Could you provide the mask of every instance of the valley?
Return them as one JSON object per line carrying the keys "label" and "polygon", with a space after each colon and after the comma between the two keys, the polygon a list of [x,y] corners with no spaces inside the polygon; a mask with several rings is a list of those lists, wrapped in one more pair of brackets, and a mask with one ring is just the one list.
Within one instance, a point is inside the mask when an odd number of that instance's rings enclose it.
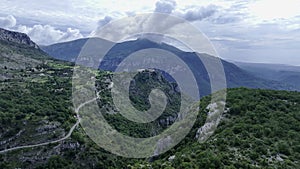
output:
{"label": "valley", "polygon": [[[74,48],[75,54],[62,59],[62,55],[55,55],[53,59],[49,50],[42,47],[48,53],[44,52],[31,41],[28,36],[12,36],[18,39],[0,39],[0,46],[0,140],[0,168],[10,169],[19,168],[161,168],[254,168],[274,168],[283,169],[300,167],[300,93],[290,85],[255,76],[229,62],[223,61],[228,83],[227,98],[225,108],[216,131],[204,142],[199,142],[209,131],[209,127],[204,130],[203,126],[210,126],[206,123],[206,119],[214,110],[214,105],[210,103],[211,92],[207,91],[203,94],[199,104],[198,116],[194,125],[186,137],[175,147],[163,154],[145,159],[124,158],[113,154],[100,147],[91,140],[80,125],[80,110],[87,104],[96,101],[109,124],[122,134],[137,137],[147,137],[157,135],[173,124],[177,116],[181,92],[176,89],[176,84],[159,71],[142,70],[133,80],[130,90],[131,101],[134,107],[140,110],[147,110],[149,106],[148,96],[152,88],[157,87],[165,92],[168,97],[167,106],[163,114],[156,120],[150,123],[141,124],[132,122],[124,118],[113,105],[111,95],[111,79],[114,73],[111,71],[122,58],[132,51],[138,50],[143,47],[156,47],[169,50],[181,54],[183,59],[191,64],[194,74],[200,76],[197,82],[206,84],[203,90],[208,88],[207,72],[202,68],[198,67],[199,62],[193,59],[192,53],[186,53],[165,44],[161,46],[149,40],[133,41],[118,45],[112,55],[121,51],[125,53],[118,59],[107,60],[103,66],[103,70],[94,69],[96,81],[95,85],[97,98],[74,108],[72,102],[72,78],[74,65],[74,57],[83,42],[68,42],[69,49],[64,46],[59,49],[52,49],[56,52],[69,51]],[[135,43],[135,49],[124,49],[128,43]],[[17,38],[24,38],[27,40],[21,40]],[[200,131],[208,131],[204,134]]]}

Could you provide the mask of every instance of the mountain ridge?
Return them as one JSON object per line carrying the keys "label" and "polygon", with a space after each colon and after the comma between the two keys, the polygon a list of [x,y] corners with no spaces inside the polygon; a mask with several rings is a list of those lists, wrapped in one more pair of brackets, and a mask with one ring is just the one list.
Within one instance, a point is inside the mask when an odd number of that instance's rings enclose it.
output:
{"label": "mountain ridge", "polygon": [[258,77],[270,80],[281,81],[283,81],[288,84],[294,85],[296,89],[300,90],[300,66],[287,65],[283,64],[276,64],[256,63],[248,63],[236,62],[237,65],[243,69],[247,71],[253,75]]}
{"label": "mountain ridge", "polygon": [[20,44],[27,45],[34,48],[39,49],[39,46],[34,42],[33,42],[27,34],[13,31],[5,30],[7,29],[0,28],[0,40],[10,42],[12,42]]}
{"label": "mountain ridge", "polygon": [[17,77],[22,79],[22,74],[26,71],[33,71],[42,65],[44,65],[48,62],[64,62],[54,58],[50,56],[42,50],[41,50],[39,46],[30,39],[29,36],[23,33],[15,32],[7,30],[0,28],[0,81],[4,80],[8,80],[17,78]]}
{"label": "mountain ridge", "polygon": [[[143,49],[154,48],[165,50],[172,53],[176,55],[188,65],[194,74],[196,78],[198,85],[202,88],[199,92],[203,95],[201,96],[210,94],[210,81],[208,73],[202,61],[197,55],[203,58],[208,58],[213,60],[215,57],[205,54],[198,54],[194,52],[186,52],[165,43],[157,43],[150,40],[144,38],[142,39],[132,40],[119,43],[111,44],[112,42],[107,41],[96,37],[92,43],[99,44],[99,46],[113,46],[110,51],[108,51],[103,59],[99,68],[103,70],[114,71],[121,62],[128,56],[133,53]],[[227,87],[231,88],[238,87],[263,88],[267,89],[286,90],[296,90],[292,85],[288,85],[284,83],[276,81],[268,80],[263,79],[255,76],[248,72],[242,69],[234,64],[221,59],[224,68],[225,74],[227,81]],[[57,59],[70,61],[74,62],[85,44],[90,39],[78,39],[80,40],[71,41],[42,47],[42,49],[51,56]],[[89,55],[97,56],[97,53],[90,52]],[[95,61],[95,63],[99,61]]]}

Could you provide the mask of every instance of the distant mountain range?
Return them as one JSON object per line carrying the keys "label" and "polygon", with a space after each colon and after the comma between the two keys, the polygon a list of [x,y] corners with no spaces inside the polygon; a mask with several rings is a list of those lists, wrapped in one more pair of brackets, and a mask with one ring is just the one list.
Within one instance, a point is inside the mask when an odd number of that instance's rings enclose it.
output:
{"label": "distant mountain range", "polygon": [[[22,68],[31,67],[45,61],[45,58],[49,59],[50,56],[59,60],[74,62],[80,53],[81,49],[89,39],[82,39],[40,47],[36,44],[25,34],[9,31],[4,29],[0,29],[1,55],[0,66],[8,68]],[[139,39],[115,44],[109,41],[97,38],[91,39],[102,46],[109,45],[115,45],[104,58],[99,68],[105,70],[114,71],[118,65],[120,63],[129,55],[135,52],[143,49],[154,48],[166,50],[180,57],[191,69],[200,87],[200,94],[202,97],[211,93],[210,82],[208,74],[202,62],[195,53],[182,51],[175,47],[164,43],[160,44],[147,39]],[[256,67],[254,69],[244,64],[237,64],[241,67],[221,59],[224,69],[228,88],[243,87],[282,90],[300,90],[299,85],[299,74],[294,70],[286,70],[264,69],[264,71],[252,71],[255,70],[261,70]],[[8,57],[9,48],[16,48],[14,54]],[[216,59],[216,58],[205,54],[200,54],[202,58]],[[1,72],[1,79],[6,79],[9,75]],[[281,77],[275,75],[279,72]],[[96,55],[96,53],[91,52],[92,55]],[[258,72],[266,72],[263,74]],[[166,76],[168,78],[167,73]]]}
{"label": "distant mountain range", "polygon": [[261,78],[271,80],[283,82],[287,84],[293,85],[298,90],[300,90],[300,66],[295,66],[279,64],[275,64],[255,63],[246,63],[236,62],[235,64],[254,75]]}
{"label": "distant mountain range", "polygon": [[[160,44],[147,39],[136,39],[138,40],[127,41],[120,43],[114,44],[115,46],[109,51],[101,62],[100,69],[114,71],[118,65],[120,63],[129,55],[137,51],[144,49],[154,48],[161,49],[171,52],[179,57],[189,66],[196,78],[197,82],[200,87],[200,95],[202,96],[210,94],[211,91],[210,86],[210,82],[208,74],[202,62],[195,53],[191,52],[184,52],[173,46],[163,43]],[[266,79],[263,77],[258,77],[247,71],[242,69],[234,64],[221,59],[224,69],[228,88],[243,87],[255,88],[259,88],[281,90],[294,90],[298,89],[292,84],[289,84],[271,79]],[[47,53],[51,56],[57,59],[69,61],[74,62],[80,53],[81,50],[85,44],[89,39],[78,39],[78,40],[67,42],[55,44],[48,46],[42,46],[41,48]],[[114,43],[98,38],[94,38],[93,41],[100,46],[112,45]],[[206,54],[199,54],[203,58],[215,59],[215,57],[210,56]],[[91,55],[96,55],[95,53],[91,52]],[[95,61],[96,63],[100,61]]]}

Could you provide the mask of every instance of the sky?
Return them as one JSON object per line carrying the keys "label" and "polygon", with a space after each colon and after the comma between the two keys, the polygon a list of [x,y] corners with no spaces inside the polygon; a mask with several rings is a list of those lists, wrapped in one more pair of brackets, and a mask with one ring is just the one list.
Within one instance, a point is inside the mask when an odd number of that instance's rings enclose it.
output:
{"label": "sky", "polygon": [[63,1],[51,0],[44,1],[38,0],[0,0],[0,27],[11,30],[25,33],[29,35],[33,41],[40,45],[47,45],[91,36],[92,32],[111,22],[125,17],[143,13],[158,12],[170,14],[185,19],[196,27],[206,35],[211,41],[215,47],[220,57],[230,61],[300,65],[300,0],[61,0]]}

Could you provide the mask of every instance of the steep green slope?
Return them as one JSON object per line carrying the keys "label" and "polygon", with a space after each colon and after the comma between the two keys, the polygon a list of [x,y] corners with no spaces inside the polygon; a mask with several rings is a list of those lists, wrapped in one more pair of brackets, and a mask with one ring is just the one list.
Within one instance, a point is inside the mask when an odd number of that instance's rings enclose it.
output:
{"label": "steep green slope", "polygon": [[[208,112],[209,96],[202,98],[198,117],[194,126],[189,135],[174,148],[162,155],[148,159],[130,159],[119,157],[108,152],[99,147],[88,137],[80,126],[75,128],[70,137],[57,142],[41,146],[20,149],[4,152],[2,150],[25,145],[33,145],[58,140],[66,136],[71,128],[76,122],[76,115],[71,100],[71,94],[72,86],[71,81],[73,64],[52,59],[36,48],[13,42],[0,41],[1,51],[1,59],[6,61],[0,69],[4,78],[0,80],[0,168],[56,168],[186,168],[295,168],[299,168],[300,150],[300,93],[296,92],[264,90],[240,88],[228,90],[228,96],[226,105],[227,109],[223,116],[221,123],[215,133],[205,143],[199,143],[197,139],[199,128],[204,124]],[[101,97],[98,101],[98,106],[111,113],[105,114],[107,121],[120,132],[127,135],[138,137],[146,137],[156,135],[172,124],[178,108],[178,100],[180,93],[176,89],[176,85],[162,78],[161,73],[145,71],[136,76],[131,86],[131,101],[136,108],[142,110],[149,108],[149,102],[146,98],[153,87],[157,87],[165,91],[170,98],[168,101],[169,105],[159,120],[145,125],[137,124],[127,121],[115,110],[111,100],[109,86],[112,73],[95,71],[97,81],[95,85]],[[14,66],[4,68],[9,63]]]}
{"label": "steep green slope", "polygon": [[129,120],[122,116],[118,110],[114,106],[111,94],[111,90],[108,86],[112,83],[111,80],[113,78],[113,74],[108,74],[102,71],[97,78],[96,85],[99,92],[100,98],[98,99],[98,103],[101,112],[103,112],[105,117],[109,124],[122,133],[134,137],[139,137],[144,138],[153,136],[157,135],[169,126],[173,124],[177,117],[177,113],[180,112],[180,91],[176,90],[178,86],[174,83],[171,83],[166,80],[160,72],[154,72],[146,70],[145,71],[139,72],[134,78],[131,83],[129,91],[129,96],[132,104],[137,110],[142,111],[147,111],[151,106],[148,97],[152,89],[159,89],[165,93],[167,97],[167,103],[166,108],[162,114],[157,119],[152,122],[144,124],[142,123],[136,123]]}
{"label": "steep green slope", "polygon": [[[284,169],[291,168],[299,168],[300,166],[300,110],[300,94],[295,92],[278,91],[245,89],[246,88],[240,88],[236,89],[232,89],[228,91],[228,97],[226,106],[230,110],[224,116],[222,121],[215,133],[207,142],[199,144],[195,139],[196,129],[192,130],[190,135],[177,147],[165,154],[159,157],[152,163],[141,163],[144,165],[152,166],[152,168],[179,168],[254,168],[280,168]],[[135,164],[136,168],[139,168],[140,164]],[[200,126],[200,119],[196,126]]]}
{"label": "steep green slope", "polygon": [[[161,156],[150,159],[128,159],[116,156],[105,151],[97,146],[87,137],[82,129],[78,128],[73,133],[70,139],[51,145],[13,151],[4,154],[0,154],[0,164],[1,168],[77,168],[151,168],[194,168],[298,168],[300,155],[299,146],[300,137],[299,132],[300,120],[299,116],[300,108],[300,94],[296,92],[261,90],[240,88],[228,90],[228,97],[226,106],[229,111],[225,113],[221,123],[213,136],[205,143],[198,143],[196,136],[197,130],[204,124],[208,105],[209,97],[202,98],[199,116],[190,134],[177,146]],[[137,126],[123,122],[118,114],[108,114],[107,119],[111,125],[115,125],[119,131],[125,134],[137,136],[147,136],[151,128]],[[75,119],[72,116],[60,117],[60,112],[64,112],[51,107],[48,110],[53,113],[41,115],[37,111],[33,111],[37,108],[33,106],[31,116],[27,121],[25,116],[23,120],[11,123],[23,125],[24,119],[28,124],[41,116],[51,123],[57,121],[63,124],[67,120],[66,126],[71,126],[71,123],[75,123]],[[65,108],[69,103],[64,106],[62,100],[57,99],[66,97],[70,92],[68,84],[65,88],[66,93],[59,95],[55,93],[45,95],[37,93],[37,95],[24,95],[18,100],[22,100],[41,98],[34,100],[34,105],[47,104],[44,99],[49,98],[51,99],[50,105],[61,106]],[[2,108],[2,112],[6,112],[6,116],[1,116],[1,120],[16,120],[23,117],[17,117],[8,109]],[[102,100],[106,105],[110,106],[109,89],[100,94],[106,101]],[[51,85],[47,85],[42,87],[26,88],[29,91],[36,92],[44,88],[52,89]],[[18,144],[25,144],[29,142],[28,138],[37,139],[30,137],[30,132],[23,142],[18,142],[19,137],[11,142]],[[16,101],[19,99],[13,99],[10,104],[17,105],[21,108],[29,104]],[[110,75],[102,71],[97,79],[105,81]],[[141,108],[147,107],[147,103],[140,103],[136,100],[134,103]],[[47,129],[46,136],[57,132],[53,129]],[[55,95],[57,102],[53,103],[50,95]],[[30,129],[26,125],[21,128],[26,132]],[[32,128],[38,128],[41,124],[32,124]],[[138,94],[137,98],[141,98],[145,94]],[[104,83],[99,83],[103,87],[108,86]],[[65,111],[65,113],[72,115],[72,112]],[[14,90],[7,87],[7,91]],[[18,131],[10,135],[15,136]],[[39,138],[45,137],[40,134]],[[64,129],[61,125],[58,128]],[[8,124],[3,125],[3,129]],[[45,139],[54,139],[50,137]],[[151,76],[155,79],[156,76]]]}
{"label": "steep green slope", "polygon": [[[56,60],[50,58],[37,48],[33,48],[27,45],[11,42],[1,41],[2,53],[1,59],[6,59],[3,65],[13,64],[12,68],[4,66],[0,69],[6,77],[0,80],[1,85],[0,102],[0,168],[81,168],[85,167],[90,168],[94,166],[106,166],[106,168],[120,168],[129,164],[133,164],[134,160],[117,157],[103,150],[93,143],[85,134],[82,129],[77,127],[70,137],[58,142],[35,147],[25,148],[18,149],[6,152],[1,151],[22,146],[28,146],[46,143],[64,138],[68,133],[70,129],[76,122],[75,114],[71,100],[71,81],[73,64]],[[124,124],[118,113],[117,115],[108,115],[108,121],[112,121],[115,126],[124,133],[131,133],[136,132],[135,135],[143,136],[155,134],[162,127],[157,127],[158,123],[152,124],[158,128],[152,133],[146,125],[141,128],[134,125],[129,126],[125,125],[121,126],[114,120],[119,120],[119,122]],[[137,93],[133,94],[134,98],[144,102],[143,97],[146,97],[148,90],[151,86],[160,86],[170,93],[173,89],[167,80],[163,80],[156,82],[152,79],[162,75],[154,74],[145,79],[152,85],[145,90],[139,89]],[[107,87],[101,80],[106,81],[110,74],[102,71],[99,75],[99,83],[98,87]],[[142,108],[147,108],[147,100],[143,105],[136,101],[136,106]],[[109,95],[108,90],[100,95],[102,99]],[[99,106],[104,104],[106,100],[99,100]],[[140,86],[142,81],[138,80],[136,84]],[[173,113],[170,108],[169,114]],[[24,62],[25,66],[21,66]]]}

